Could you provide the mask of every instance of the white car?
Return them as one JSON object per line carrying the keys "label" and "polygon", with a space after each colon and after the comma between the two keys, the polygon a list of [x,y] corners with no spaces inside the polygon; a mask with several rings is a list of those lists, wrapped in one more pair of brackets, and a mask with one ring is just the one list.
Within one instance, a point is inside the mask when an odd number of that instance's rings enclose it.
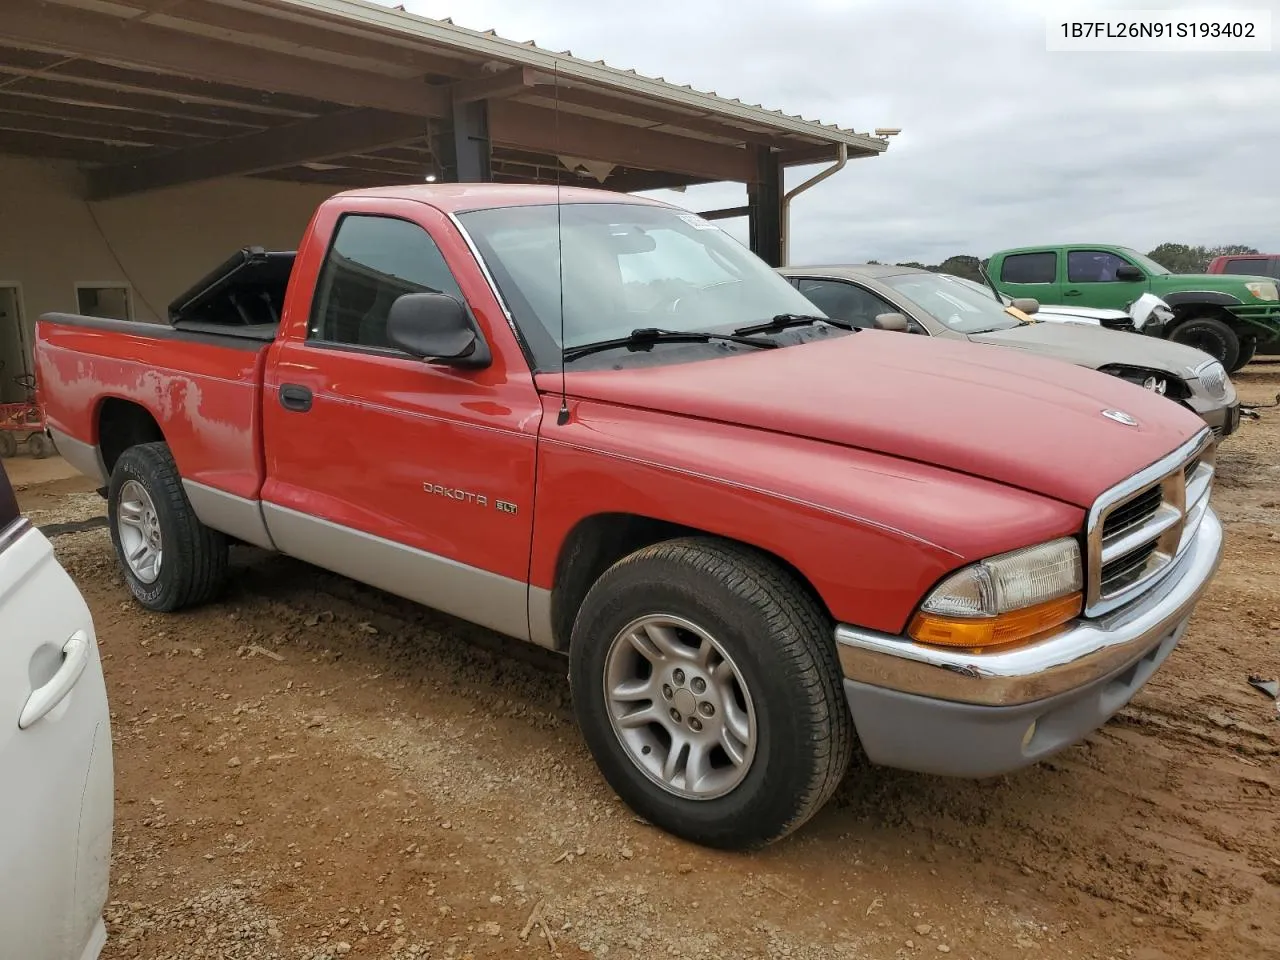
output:
{"label": "white car", "polygon": [[[1173,312],[1166,302],[1150,293],[1144,293],[1130,305],[1127,311],[1063,305],[1039,305],[1036,315],[1037,319],[1052,322],[1073,323],[1156,335],[1163,326],[1173,319]],[[967,278],[955,277],[958,281],[994,299],[995,295],[990,286]],[[1015,299],[1002,295],[1000,299],[1005,305],[1012,305]]]}
{"label": "white car", "polygon": [[49,540],[20,515],[10,482],[0,464],[0,957],[15,960],[96,960],[107,938],[102,916],[107,893],[114,810],[112,742],[106,692],[91,614],[80,592],[56,558]]}

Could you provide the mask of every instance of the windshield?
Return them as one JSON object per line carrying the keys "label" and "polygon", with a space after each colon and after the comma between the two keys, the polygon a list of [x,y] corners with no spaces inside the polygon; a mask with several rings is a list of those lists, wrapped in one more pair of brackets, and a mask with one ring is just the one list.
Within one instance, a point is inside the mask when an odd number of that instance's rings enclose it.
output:
{"label": "windshield", "polygon": [[473,211],[459,215],[507,303],[539,369],[559,369],[563,304],[563,348],[628,336],[634,329],[651,327],[677,331],[710,331],[738,327],[786,313],[818,314],[813,304],[745,247],[704,218],[675,208],[625,202],[519,206]]}
{"label": "windshield", "polygon": [[1006,312],[986,290],[974,290],[973,286],[959,278],[944,274],[913,273],[884,277],[882,281],[912,301],[951,329],[964,334],[982,333],[1014,328],[1021,322]]}
{"label": "windshield", "polygon": [[1169,275],[1170,271],[1145,255],[1129,248],[1117,247],[1117,251],[1144,269],[1149,275]]}
{"label": "windshield", "polygon": [[[995,299],[992,289],[988,286],[982,283],[965,278],[949,275],[945,275],[958,282],[990,299]],[[1012,303],[1012,298],[1002,295],[1001,299],[1003,303],[1008,304]]]}

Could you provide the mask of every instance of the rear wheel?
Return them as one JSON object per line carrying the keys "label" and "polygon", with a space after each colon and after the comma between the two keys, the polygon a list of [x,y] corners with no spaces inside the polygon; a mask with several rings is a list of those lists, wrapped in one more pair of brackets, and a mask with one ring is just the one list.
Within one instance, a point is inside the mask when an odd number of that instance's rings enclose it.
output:
{"label": "rear wheel", "polygon": [[1227,373],[1234,373],[1241,369],[1251,362],[1256,353],[1258,345],[1257,337],[1252,334],[1239,338],[1239,354],[1235,364],[1228,369]]}
{"label": "rear wheel", "polygon": [[5,458],[10,458],[16,455],[18,447],[18,441],[16,435],[9,431],[0,431],[0,457]]}
{"label": "rear wheel", "polygon": [[37,433],[30,435],[27,439],[27,447],[28,451],[33,458],[40,459],[46,459],[54,453],[53,445],[49,438],[43,434]]}
{"label": "rear wheel", "polygon": [[1228,372],[1234,370],[1240,353],[1240,342],[1236,334],[1227,323],[1214,316],[1197,316],[1178,324],[1171,333],[1169,339],[1198,349],[1217,359]]}
{"label": "rear wheel", "polygon": [[777,839],[801,826],[826,802],[848,767],[854,735],[827,616],[793,577],[754,551],[714,539],[690,538],[653,545],[624,558],[603,574],[587,595],[574,626],[570,650],[570,677],[576,715],[584,736],[608,783],[632,808],[655,825],[693,842],[721,848],[753,848]]}
{"label": "rear wheel", "polygon": [[129,447],[115,463],[108,491],[108,514],[110,533],[127,582],[135,598],[147,609],[165,612],[202,603],[215,597],[225,582],[228,559],[228,544],[224,535],[203,525],[192,510],[167,443],[155,442]]}

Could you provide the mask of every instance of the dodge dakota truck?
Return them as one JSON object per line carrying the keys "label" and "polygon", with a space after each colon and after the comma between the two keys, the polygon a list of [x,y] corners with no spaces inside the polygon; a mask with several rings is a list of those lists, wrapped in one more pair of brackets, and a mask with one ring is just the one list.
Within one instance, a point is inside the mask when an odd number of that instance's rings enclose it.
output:
{"label": "dodge dakota truck", "polygon": [[1260,341],[1271,341],[1280,335],[1280,296],[1275,279],[1264,275],[1251,276],[1192,274],[1178,275],[1131,248],[1101,244],[1011,248],[992,255],[986,268],[1001,293],[1016,298],[1034,298],[1043,303],[1068,303],[1074,306],[1125,309],[1144,292],[1157,295],[1173,310],[1174,319],[1161,330],[1161,336],[1197,348],[1218,360],[1230,375],[1250,361]]}
{"label": "dodge dakota truck", "polygon": [[36,362],[61,453],[104,487],[111,535],[128,588],[143,607],[166,612],[217,598],[233,542],[274,550],[566,655],[576,721],[607,782],[644,819],[694,842],[726,848],[754,848],[792,832],[822,807],[846,772],[857,742],[871,762],[937,774],[983,777],[1021,768],[1081,740],[1122,707],[1173,652],[1221,557],[1222,528],[1209,504],[1216,444],[1197,416],[1134,384],[1073,365],[962,342],[925,341],[829,319],[750,251],[700,216],[651,200],[601,191],[522,185],[426,185],[339,193],[319,206],[295,253],[245,249],[176,300],[164,325],[51,313],[38,321]]}

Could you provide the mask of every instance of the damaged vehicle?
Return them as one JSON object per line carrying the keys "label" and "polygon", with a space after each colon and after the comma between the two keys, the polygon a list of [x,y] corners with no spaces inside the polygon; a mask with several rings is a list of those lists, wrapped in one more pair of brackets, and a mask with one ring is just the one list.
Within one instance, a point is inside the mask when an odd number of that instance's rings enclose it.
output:
{"label": "damaged vehicle", "polygon": [[1040,356],[1054,358],[1113,375],[1164,396],[1199,415],[1220,440],[1237,430],[1240,415],[1237,394],[1221,363],[1196,348],[1152,337],[1123,336],[1115,331],[1068,323],[1036,322],[1043,309],[1035,300],[1014,300],[1009,307],[995,303],[992,290],[951,275],[895,265],[853,265],[782,268],[779,272],[826,315],[860,327],[891,329],[943,339],[959,339],[1023,350]]}
{"label": "damaged vehicle", "polygon": [[[1071,323],[1127,332],[1139,333],[1157,338],[1162,337],[1165,326],[1174,319],[1174,313],[1167,303],[1153,294],[1144,293],[1123,310],[1040,303],[1029,299],[1017,299],[1001,294],[999,299],[1006,306],[1021,306],[1024,313],[1033,314],[1038,319],[1050,322]],[[968,278],[953,277],[976,291],[993,298],[995,294],[991,288]],[[1036,308],[1028,308],[1034,302]]]}

